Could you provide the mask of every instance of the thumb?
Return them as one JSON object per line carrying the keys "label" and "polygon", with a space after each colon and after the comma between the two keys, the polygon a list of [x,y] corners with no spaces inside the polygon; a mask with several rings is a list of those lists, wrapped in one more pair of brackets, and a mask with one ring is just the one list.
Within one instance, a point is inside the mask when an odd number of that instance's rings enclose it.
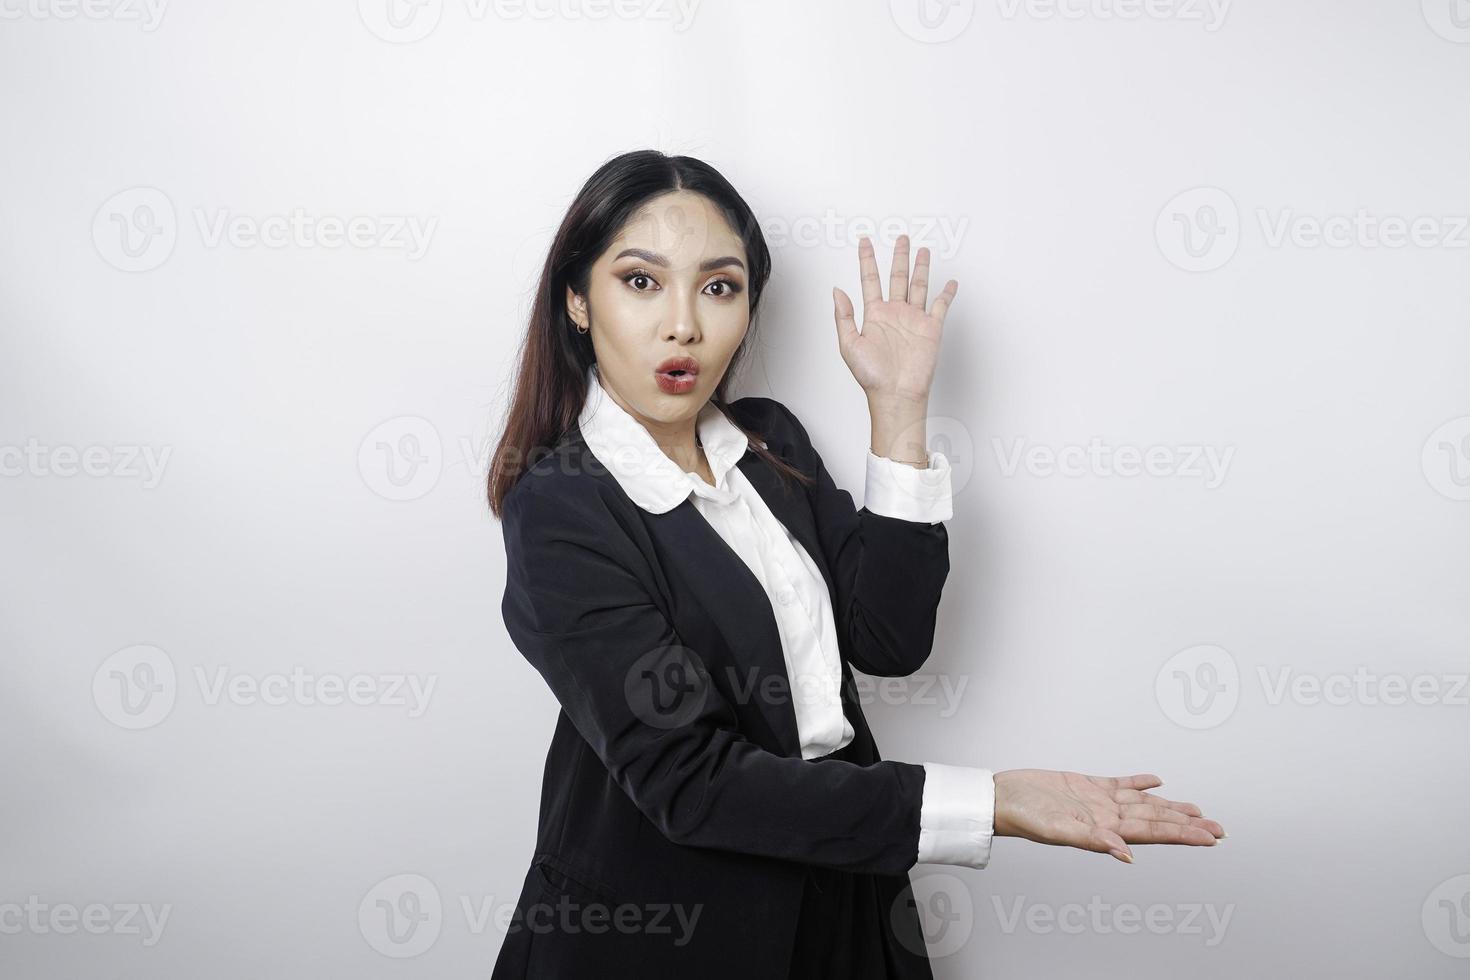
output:
{"label": "thumb", "polygon": [[859,335],[855,320],[853,304],[849,298],[840,288],[834,287],[833,294],[835,308],[834,313],[839,342],[839,346],[844,346]]}
{"label": "thumb", "polygon": [[1113,831],[1101,828],[1093,828],[1084,845],[1085,849],[1103,853],[1108,853],[1117,859],[1126,863],[1133,863],[1133,857],[1132,852],[1123,838]]}

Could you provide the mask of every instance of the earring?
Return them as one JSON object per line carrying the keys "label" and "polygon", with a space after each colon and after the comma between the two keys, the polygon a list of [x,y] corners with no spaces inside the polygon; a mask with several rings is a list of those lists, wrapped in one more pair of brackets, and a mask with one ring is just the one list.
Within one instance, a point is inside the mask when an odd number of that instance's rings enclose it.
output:
{"label": "earring", "polygon": [[585,334],[590,330],[590,326],[584,326],[579,324],[577,327],[578,332]]}

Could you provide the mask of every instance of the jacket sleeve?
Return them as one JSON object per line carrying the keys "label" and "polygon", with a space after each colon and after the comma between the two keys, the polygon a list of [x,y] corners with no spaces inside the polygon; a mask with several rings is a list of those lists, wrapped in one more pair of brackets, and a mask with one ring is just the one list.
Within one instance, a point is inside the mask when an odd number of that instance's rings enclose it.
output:
{"label": "jacket sleeve", "polygon": [[839,633],[851,664],[871,676],[908,676],[922,667],[932,651],[939,601],[950,568],[947,531],[942,522],[914,521],[855,507],[850,493],[836,486],[800,421],[781,403],[775,402],[787,419],[795,435],[794,448],[802,468],[816,479],[809,489],[820,542],[834,582],[833,607]]}
{"label": "jacket sleeve", "polygon": [[684,647],[646,584],[647,561],[596,495],[558,491],[532,472],[507,496],[502,517],[508,569],[502,610],[511,640],[547,683],[578,732],[639,810],[671,841],[858,872],[900,874],[917,863],[924,766],[887,760],[863,767],[840,759],[811,762],[770,752],[743,738],[731,705],[711,679],[698,651]]}

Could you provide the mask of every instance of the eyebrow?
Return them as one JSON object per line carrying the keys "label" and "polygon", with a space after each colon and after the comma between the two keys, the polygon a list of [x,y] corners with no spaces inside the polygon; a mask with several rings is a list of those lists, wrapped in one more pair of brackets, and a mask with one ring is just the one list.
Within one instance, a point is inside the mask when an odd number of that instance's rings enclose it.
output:
{"label": "eyebrow", "polygon": [[[629,248],[622,251],[615,256],[613,261],[629,256],[640,258],[649,263],[667,268],[670,264],[669,260],[661,254],[638,248]],[[699,267],[699,272],[706,272],[714,269],[732,265],[744,270],[744,263],[738,258],[734,256],[725,256],[703,261]]]}

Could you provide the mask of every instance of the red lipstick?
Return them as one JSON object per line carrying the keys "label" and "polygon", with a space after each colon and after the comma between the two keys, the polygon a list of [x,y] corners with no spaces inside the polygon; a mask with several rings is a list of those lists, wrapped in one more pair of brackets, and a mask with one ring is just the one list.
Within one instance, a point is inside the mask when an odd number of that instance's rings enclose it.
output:
{"label": "red lipstick", "polygon": [[699,363],[695,358],[688,356],[675,356],[662,361],[654,370],[655,380],[663,392],[669,394],[686,394],[695,388],[699,371]]}

